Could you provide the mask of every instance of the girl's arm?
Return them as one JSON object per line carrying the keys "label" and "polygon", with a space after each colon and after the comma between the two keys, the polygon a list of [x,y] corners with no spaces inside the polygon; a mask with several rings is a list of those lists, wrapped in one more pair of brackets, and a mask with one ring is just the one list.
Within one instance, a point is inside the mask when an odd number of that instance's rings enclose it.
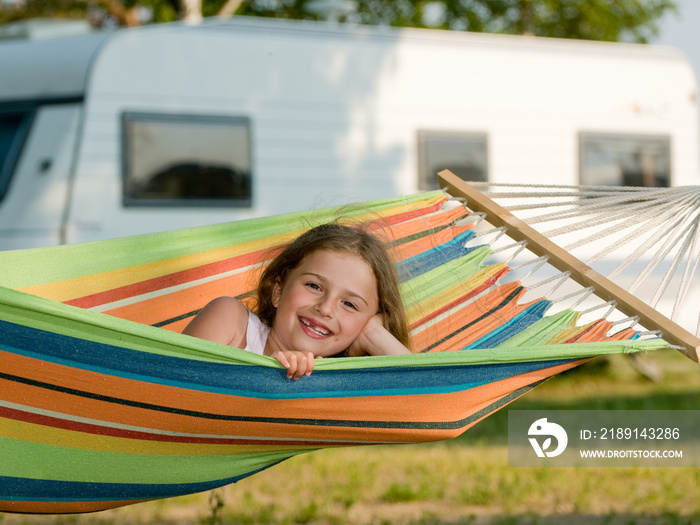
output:
{"label": "girl's arm", "polygon": [[236,299],[231,297],[221,297],[213,300],[204,307],[187,326],[181,333],[222,344],[242,348],[246,347],[246,334],[248,318],[248,311],[245,306]]}
{"label": "girl's arm", "polygon": [[390,355],[411,354],[410,350],[394,337],[384,326],[380,315],[374,315],[368,322],[356,340],[351,345],[348,350],[348,356],[352,357],[366,355],[378,356],[379,355]]}
{"label": "girl's arm", "polygon": [[[236,299],[229,297],[220,297],[207,304],[195,317],[182,332],[185,334],[242,349],[246,347],[246,335],[248,319],[248,309]],[[279,361],[287,370],[288,377],[297,380],[304,376],[310,375],[314,367],[314,356],[310,352],[280,351],[273,350],[265,353]]]}

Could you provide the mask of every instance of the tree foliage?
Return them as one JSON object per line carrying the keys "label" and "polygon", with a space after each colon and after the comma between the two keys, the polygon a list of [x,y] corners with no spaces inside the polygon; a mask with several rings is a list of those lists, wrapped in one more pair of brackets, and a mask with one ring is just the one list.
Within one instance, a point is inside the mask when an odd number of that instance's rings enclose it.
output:
{"label": "tree foliage", "polygon": [[[394,1],[378,0],[355,0],[356,10],[344,16],[348,22],[408,27],[426,27],[477,32],[513,34],[527,34],[539,36],[593,40],[647,42],[658,33],[658,22],[665,13],[678,11],[673,0],[398,0]],[[239,9],[239,14],[288,18],[317,19],[316,15],[308,9],[311,0],[245,0]]]}
{"label": "tree foliage", "polygon": [[[340,16],[340,22],[408,27],[423,27],[507,34],[526,34],[539,36],[593,40],[647,42],[658,34],[658,23],[664,14],[677,11],[674,0],[354,0],[354,9]],[[14,7],[0,9],[0,22],[43,16],[88,17],[94,25],[133,25],[146,22],[163,22],[175,20],[182,9],[181,0],[15,0]],[[222,10],[242,15],[313,20],[323,17],[313,10],[313,0],[202,0],[202,14],[206,16],[218,15]]]}

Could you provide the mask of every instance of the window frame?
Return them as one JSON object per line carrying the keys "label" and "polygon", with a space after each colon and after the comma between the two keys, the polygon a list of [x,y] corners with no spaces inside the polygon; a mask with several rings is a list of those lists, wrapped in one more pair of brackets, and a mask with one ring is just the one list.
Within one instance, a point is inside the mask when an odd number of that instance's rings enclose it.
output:
{"label": "window frame", "polygon": [[[253,204],[253,172],[252,123],[250,118],[246,116],[238,116],[197,113],[176,113],[133,111],[123,111],[121,115],[121,165],[122,187],[122,202],[124,207],[135,208],[251,208]],[[129,125],[134,122],[157,123],[169,123],[232,124],[238,126],[242,125],[247,130],[248,142],[246,151],[250,164],[250,170],[248,177],[247,197],[239,199],[231,198],[136,198],[129,194],[128,184],[130,173],[130,160]]]}
{"label": "window frame", "polygon": [[426,144],[431,140],[442,138],[463,139],[478,139],[483,142],[485,149],[485,161],[484,165],[485,175],[485,182],[488,182],[490,174],[490,159],[489,148],[490,140],[489,133],[485,131],[469,130],[424,129],[418,129],[416,135],[418,169],[417,178],[417,184],[419,191],[429,191],[435,188],[429,188],[427,184],[428,180],[428,173]]}
{"label": "window frame", "polygon": [[[580,131],[578,134],[578,185],[594,185],[591,183],[584,183],[584,146],[587,139],[622,140],[638,140],[651,142],[655,140],[663,140],[668,148],[668,174],[667,187],[671,187],[673,183],[673,140],[671,134],[622,132],[614,132]],[[612,187],[625,187],[623,178],[621,186],[609,186]],[[652,188],[657,186],[648,186]]]}

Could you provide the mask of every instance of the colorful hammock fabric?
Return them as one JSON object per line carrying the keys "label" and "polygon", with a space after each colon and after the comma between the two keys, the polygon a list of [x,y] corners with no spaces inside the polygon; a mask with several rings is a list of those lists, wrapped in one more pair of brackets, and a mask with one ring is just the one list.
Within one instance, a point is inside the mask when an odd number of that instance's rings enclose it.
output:
{"label": "colorful hammock fabric", "polygon": [[[292,456],[320,448],[356,445],[425,442],[452,438],[549,377],[596,355],[654,349],[666,346],[661,340],[642,340],[630,329],[610,336],[611,324],[603,319],[577,327],[579,313],[569,309],[547,317],[550,302],[545,298],[523,303],[524,286],[517,282],[500,284],[509,268],[503,263],[484,264],[492,255],[488,245],[465,248],[474,231],[460,222],[469,211],[450,205],[444,193],[435,192],[407,198],[379,201],[353,207],[290,215],[78,245],[0,253],[0,511],[35,513],[79,513],[208,490],[240,480]],[[347,222],[371,222],[376,233],[392,245],[413,336],[414,355],[320,360],[310,377],[291,382],[275,360],[179,334],[190,318],[210,300],[224,294],[250,299],[259,267],[305,228],[336,218],[340,213]]]}

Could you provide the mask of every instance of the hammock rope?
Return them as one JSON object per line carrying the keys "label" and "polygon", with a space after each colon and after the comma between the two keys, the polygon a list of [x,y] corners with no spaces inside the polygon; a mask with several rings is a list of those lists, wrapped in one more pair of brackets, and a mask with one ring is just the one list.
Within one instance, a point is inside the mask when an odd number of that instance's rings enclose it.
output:
{"label": "hammock rope", "polygon": [[[439,191],[426,194],[343,207],[72,246],[0,253],[0,448],[0,511],[35,513],[68,513],[87,512],[212,489],[241,479],[298,454],[327,447],[436,441],[455,437],[548,378],[596,356],[667,348],[664,340],[608,319],[577,310],[577,294],[566,293],[562,302],[532,291],[510,266],[509,249],[521,259],[523,244],[503,228],[484,236],[485,218]],[[257,272],[275,253],[305,229],[340,216],[348,223],[370,223],[373,231],[391,244],[401,283],[415,353],[411,355],[319,360],[311,377],[291,382],[276,360],[179,334],[195,313],[217,295],[231,295],[251,300]],[[567,273],[540,279],[534,270],[545,267],[536,263],[529,277],[557,290],[566,281]],[[498,242],[511,247],[495,253]]]}
{"label": "hammock rope", "polygon": [[[694,285],[700,264],[700,186],[660,188],[549,185],[543,184],[490,183],[470,183],[507,210],[581,260],[644,301],[649,305],[696,335],[700,335],[699,289]],[[616,264],[611,271],[608,267],[612,260]],[[541,211],[554,208],[558,210],[545,213]]]}

